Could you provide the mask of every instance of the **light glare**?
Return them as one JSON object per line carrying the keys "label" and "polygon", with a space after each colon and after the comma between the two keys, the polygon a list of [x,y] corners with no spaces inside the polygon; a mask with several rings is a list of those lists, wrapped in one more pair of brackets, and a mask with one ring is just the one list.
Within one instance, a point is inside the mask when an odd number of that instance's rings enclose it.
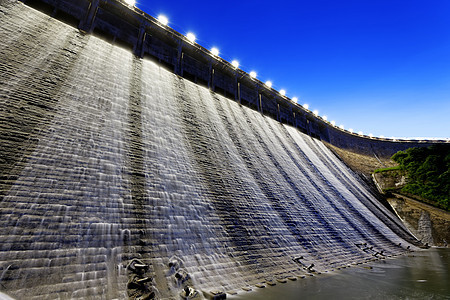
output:
{"label": "light glare", "polygon": [[322,119],[326,121],[327,121],[327,116],[325,115],[326,116],[322,116]]}
{"label": "light glare", "polygon": [[305,109],[309,109],[309,105],[307,104],[303,104],[303,106]]}
{"label": "light glare", "polygon": [[314,115],[318,116],[319,112],[318,110],[314,110],[313,113]]}
{"label": "light glare", "polygon": [[339,127],[340,129],[344,130],[344,125],[341,124]]}
{"label": "light glare", "polygon": [[214,47],[211,49],[211,53],[215,56],[218,56],[219,55],[219,51],[218,48]]}
{"label": "light glare", "polygon": [[292,100],[293,102],[298,103],[298,98],[297,97],[293,97]]}
{"label": "light glare", "polygon": [[331,123],[334,127],[336,124],[337,123],[333,120],[332,119]]}
{"label": "light glare", "polygon": [[257,77],[257,73],[255,71],[251,71],[249,74],[251,78],[256,78]]}
{"label": "light glare", "polygon": [[167,17],[163,15],[159,15],[158,17],[158,21],[163,25],[166,26],[168,25],[168,21],[169,22]]}
{"label": "light glare", "polygon": [[272,86],[272,82],[270,81],[266,81],[265,84],[267,87],[271,88]]}
{"label": "light glare", "polygon": [[187,32],[186,38],[192,43],[194,43],[196,39],[196,37],[193,33],[189,32],[188,34]]}
{"label": "light glare", "polygon": [[363,134],[363,132],[362,131],[358,131],[358,134],[362,136]]}
{"label": "light glare", "polygon": [[283,89],[278,92],[283,96],[284,96],[286,95],[286,91]]}
{"label": "light glare", "polygon": [[125,0],[125,3],[130,6],[135,6],[136,1],[134,0]]}
{"label": "light glare", "polygon": [[233,60],[231,63],[233,67],[237,69],[239,66],[239,62],[237,60]]}
{"label": "light glare", "polygon": [[349,128],[348,131],[352,133],[353,133],[353,129],[351,128]]}

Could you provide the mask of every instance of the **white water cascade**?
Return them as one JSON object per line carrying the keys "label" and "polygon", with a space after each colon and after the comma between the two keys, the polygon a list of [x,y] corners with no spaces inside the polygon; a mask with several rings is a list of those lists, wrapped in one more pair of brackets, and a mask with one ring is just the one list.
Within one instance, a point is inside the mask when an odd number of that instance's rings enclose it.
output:
{"label": "white water cascade", "polygon": [[184,286],[175,276],[180,269],[189,275],[188,283],[198,290],[239,291],[260,282],[330,270],[382,257],[404,253],[406,247],[415,248],[401,236],[402,228],[391,213],[381,206],[364,183],[319,141],[173,74],[152,62],[134,57],[131,52],[108,43],[92,35],[83,35],[75,29],[15,1],[2,1],[0,5],[0,103],[3,163],[0,209],[0,290],[16,298],[127,298],[128,263],[135,258],[148,265],[156,298],[175,298]]}

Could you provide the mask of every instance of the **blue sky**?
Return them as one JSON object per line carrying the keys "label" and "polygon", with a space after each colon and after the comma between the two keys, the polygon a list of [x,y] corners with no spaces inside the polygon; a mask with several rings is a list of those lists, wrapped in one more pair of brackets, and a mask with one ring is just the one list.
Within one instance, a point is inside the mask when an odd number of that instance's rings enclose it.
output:
{"label": "blue sky", "polygon": [[183,34],[192,31],[197,37],[196,42],[206,48],[219,47],[221,57],[229,61],[236,59],[240,62],[240,68],[248,72],[255,69],[261,81],[271,80],[275,89],[286,89],[288,97],[298,96],[300,104],[308,103],[311,109],[348,128],[377,136],[394,137],[415,137],[450,138],[450,0],[358,0],[258,1],[254,0],[196,1],[138,0],[136,6],[153,17],[163,13],[169,20],[169,26]]}

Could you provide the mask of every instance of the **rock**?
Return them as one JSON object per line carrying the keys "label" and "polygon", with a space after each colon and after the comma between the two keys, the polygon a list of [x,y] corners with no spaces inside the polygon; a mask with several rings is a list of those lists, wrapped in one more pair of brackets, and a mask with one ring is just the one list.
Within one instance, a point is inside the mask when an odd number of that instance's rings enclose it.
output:
{"label": "rock", "polygon": [[222,291],[210,291],[208,292],[204,291],[203,294],[205,297],[206,298],[210,300],[217,300],[226,299],[226,293]]}
{"label": "rock", "polygon": [[184,299],[200,299],[200,295],[198,291],[193,288],[189,286],[185,286],[183,290],[180,294],[181,298]]}
{"label": "rock", "polygon": [[178,282],[182,284],[183,283],[190,279],[190,275],[185,270],[181,269],[177,271],[174,276]]}

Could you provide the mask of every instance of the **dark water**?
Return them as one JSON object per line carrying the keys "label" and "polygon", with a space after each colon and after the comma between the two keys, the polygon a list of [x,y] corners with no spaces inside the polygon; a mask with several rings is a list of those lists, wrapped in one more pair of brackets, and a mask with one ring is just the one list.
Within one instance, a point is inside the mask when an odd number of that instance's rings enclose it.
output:
{"label": "dark water", "polygon": [[279,300],[300,299],[450,299],[450,248],[441,248],[411,253],[410,255],[389,259],[345,269],[333,274],[329,273],[297,280],[283,284],[279,282],[276,286],[259,289],[255,288],[253,292],[242,293],[230,299],[275,299]]}

